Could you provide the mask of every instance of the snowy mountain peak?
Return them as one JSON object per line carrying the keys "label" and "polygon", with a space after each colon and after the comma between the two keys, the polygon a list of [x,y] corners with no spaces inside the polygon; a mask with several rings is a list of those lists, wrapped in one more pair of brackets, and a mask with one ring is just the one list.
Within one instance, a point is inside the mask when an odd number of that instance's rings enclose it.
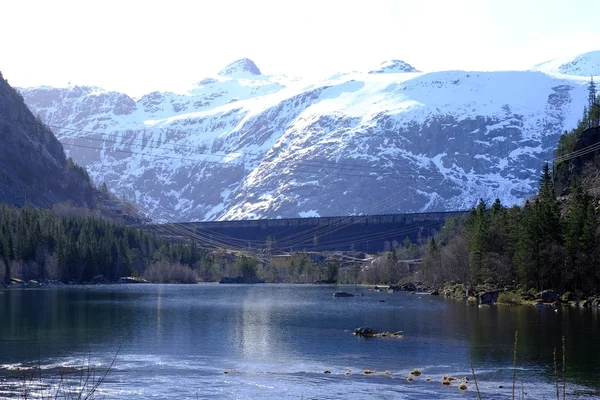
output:
{"label": "snowy mountain peak", "polygon": [[382,63],[378,69],[339,74],[326,80],[296,82],[287,78],[262,74],[251,60],[239,60],[226,67],[220,75],[204,79],[184,93],[152,92],[136,100],[117,92],[71,89],[32,88],[20,90],[27,104],[44,121],[76,130],[58,130],[59,138],[73,159],[87,168],[95,182],[104,182],[120,196],[135,200],[162,218],[181,221],[347,215],[468,209],[482,198],[489,203],[498,198],[506,205],[517,204],[531,196],[537,186],[537,175],[544,161],[551,157],[561,133],[576,126],[587,99],[587,77],[531,71],[440,71],[424,74],[399,59]]}
{"label": "snowy mountain peak", "polygon": [[247,58],[243,58],[238,60],[237,60],[227,66],[219,72],[219,76],[235,78],[241,77],[256,76],[263,75],[259,69],[253,61]]}
{"label": "snowy mountain peak", "polygon": [[534,66],[534,69],[540,71],[548,73],[557,73],[576,76],[596,76],[600,75],[600,50],[581,54],[573,57],[560,58],[538,64]]}
{"label": "snowy mountain peak", "polygon": [[369,71],[369,74],[396,73],[409,72],[421,72],[409,64],[401,60],[388,60],[390,61],[385,61],[380,64],[378,69],[373,70]]}

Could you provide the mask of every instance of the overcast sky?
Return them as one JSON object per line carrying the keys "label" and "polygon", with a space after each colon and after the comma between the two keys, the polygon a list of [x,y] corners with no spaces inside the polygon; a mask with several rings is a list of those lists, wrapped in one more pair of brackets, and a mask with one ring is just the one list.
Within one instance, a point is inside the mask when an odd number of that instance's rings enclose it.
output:
{"label": "overcast sky", "polygon": [[91,84],[136,95],[153,90],[164,90],[197,81],[216,72],[235,59],[247,57],[253,60],[264,73],[316,78],[324,78],[336,72],[372,68],[384,60],[401,59],[424,71],[455,69],[483,70],[522,69],[549,59],[600,49],[600,0],[411,0],[273,0],[119,1],[8,0],[1,5],[2,19],[0,26],[0,70],[13,86]]}

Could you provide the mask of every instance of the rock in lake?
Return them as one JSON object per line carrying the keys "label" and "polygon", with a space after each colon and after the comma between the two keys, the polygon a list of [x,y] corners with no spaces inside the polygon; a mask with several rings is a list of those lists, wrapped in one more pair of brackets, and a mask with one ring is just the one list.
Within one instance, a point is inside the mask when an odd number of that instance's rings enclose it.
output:
{"label": "rock in lake", "polygon": [[574,294],[574,293],[567,291],[561,297],[560,295],[560,300],[565,303],[567,303],[571,301],[575,301],[577,300],[575,295]]}
{"label": "rock in lake", "polygon": [[479,295],[479,300],[480,304],[492,304],[496,303],[498,299],[499,293],[503,291],[504,290],[495,290],[491,291],[487,291],[480,294]]}
{"label": "rock in lake", "polygon": [[407,291],[413,292],[417,290],[417,289],[414,283],[410,282],[407,283],[402,285],[402,290]]}
{"label": "rock in lake", "polygon": [[118,281],[118,283],[124,284],[139,283],[148,283],[148,281],[142,278],[134,277],[121,277]]}
{"label": "rock in lake", "polygon": [[335,292],[333,293],[333,297],[354,297],[354,295],[350,293],[341,291],[342,292]]}
{"label": "rock in lake", "polygon": [[581,300],[580,302],[579,300],[578,306],[582,308],[587,308],[591,306],[592,304],[593,303],[589,300]]}
{"label": "rock in lake", "polygon": [[358,327],[360,328],[356,328],[354,332],[355,335],[360,336],[370,337],[378,333],[377,332],[377,331],[370,327]]}
{"label": "rock in lake", "polygon": [[550,290],[545,290],[543,291],[537,295],[537,298],[542,300],[545,303],[552,303],[560,300],[559,296],[554,292]]}

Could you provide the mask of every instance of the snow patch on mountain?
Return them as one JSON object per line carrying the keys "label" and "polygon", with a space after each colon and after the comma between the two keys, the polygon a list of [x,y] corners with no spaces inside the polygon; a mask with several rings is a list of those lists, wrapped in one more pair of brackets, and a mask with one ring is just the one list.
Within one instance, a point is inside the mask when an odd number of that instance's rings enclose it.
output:
{"label": "snow patch on mountain", "polygon": [[567,57],[559,58],[535,65],[533,69],[548,73],[554,73],[577,76],[587,77],[600,75],[600,50],[586,53],[571,57]]}
{"label": "snow patch on mountain", "polygon": [[380,64],[378,68],[373,70],[369,71],[369,74],[398,73],[409,72],[421,72],[415,68],[411,65],[401,60],[388,60],[390,61],[385,61]]}

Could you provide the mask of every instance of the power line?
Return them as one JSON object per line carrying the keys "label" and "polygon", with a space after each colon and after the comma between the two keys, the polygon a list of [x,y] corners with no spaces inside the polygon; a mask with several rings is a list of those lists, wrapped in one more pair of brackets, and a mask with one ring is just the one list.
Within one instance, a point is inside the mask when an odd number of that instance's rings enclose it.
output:
{"label": "power line", "polygon": [[[448,178],[440,171],[429,171],[413,169],[408,166],[400,167],[394,165],[377,167],[373,166],[330,161],[305,159],[295,165],[294,171],[301,173],[309,173],[320,172],[325,168],[331,167],[344,172],[335,171],[335,175],[354,177],[371,177],[373,173],[381,175],[385,174],[389,176],[396,175],[406,175],[411,174],[410,178],[421,177],[442,181]],[[5,118],[0,118],[9,121],[38,125],[60,129],[97,135],[114,137],[115,140],[76,135],[68,136],[63,136],[63,139],[78,139],[112,143],[145,148],[164,149],[166,145],[173,146],[167,149],[177,151],[195,149],[191,146],[166,143],[160,146],[154,146],[147,143],[154,140],[80,129],[56,125],[46,125],[38,122],[22,121]],[[149,156],[159,158],[165,158],[178,160],[231,165],[235,163],[227,161],[201,160],[188,157],[180,157],[128,150],[111,148],[107,148],[71,143],[65,143],[66,146],[84,148],[118,153]],[[254,153],[246,153],[238,151],[225,154],[218,154],[218,152],[207,152],[208,146],[197,147],[198,151],[192,151],[192,154],[206,155],[210,157],[229,158],[235,158],[245,157]],[[122,143],[127,140],[140,141],[142,144]],[[365,172],[369,175],[355,174],[343,170]],[[490,156],[498,155],[503,149],[499,150]],[[310,168],[322,168],[318,171],[314,171]],[[120,137],[122,142],[117,141]],[[457,177],[452,179],[461,179]],[[234,164],[242,164],[238,162]]]}
{"label": "power line", "polygon": [[600,150],[600,143],[596,143],[589,146],[583,148],[579,150],[554,158],[553,161],[554,164],[558,164],[590,153]]}

